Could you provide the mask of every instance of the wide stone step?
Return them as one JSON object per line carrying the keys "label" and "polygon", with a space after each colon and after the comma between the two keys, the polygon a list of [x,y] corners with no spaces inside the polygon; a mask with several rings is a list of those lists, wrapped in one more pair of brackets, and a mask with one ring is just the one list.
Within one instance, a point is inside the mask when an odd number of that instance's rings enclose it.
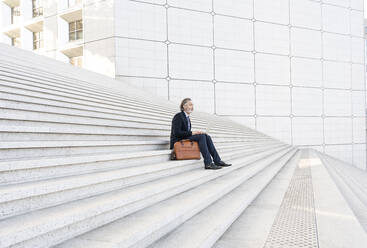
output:
{"label": "wide stone step", "polygon": [[[350,176],[350,172],[356,169],[355,167],[351,168],[351,166],[345,164],[340,161],[325,154],[318,153],[318,155],[332,177],[341,192],[356,216],[361,225],[367,234],[367,214],[366,193],[361,187],[354,176]],[[364,174],[367,172],[361,171],[358,173]]]}
{"label": "wide stone step", "polygon": [[[9,53],[9,47],[0,47],[0,53],[2,55],[2,63],[6,63],[11,66],[19,66],[25,69],[33,70],[44,76],[48,75],[49,77],[79,85],[87,88],[92,87],[102,90],[106,88],[119,90],[122,96],[128,96],[132,99],[145,101],[148,102],[150,98],[148,94],[136,88],[115,80],[104,75],[79,68],[53,60],[44,56],[39,56],[36,54],[27,54],[27,51],[18,51],[22,49],[16,49]],[[158,99],[154,99],[154,103],[160,103],[164,106],[165,101]],[[45,69],[44,63],[47,63],[49,68],[53,70]],[[122,92],[120,85],[124,84],[124,89]],[[173,106],[173,104],[169,104],[168,106]]]}
{"label": "wide stone step", "polygon": [[[104,75],[83,69],[74,67],[73,66],[48,59],[43,56],[39,56],[35,54],[31,57],[22,51],[17,51],[18,49],[11,53],[4,51],[0,46],[0,55],[2,55],[2,63],[5,64],[10,65],[10,68],[14,66],[23,68],[25,70],[35,72],[39,75],[66,82],[81,86],[87,88],[93,88],[101,90],[108,90],[113,89],[118,92],[123,96],[132,100],[150,102],[157,104],[166,105],[163,103],[167,102],[162,99],[155,99],[151,101],[148,93],[142,91],[128,84],[113,79]],[[168,103],[168,107],[174,108],[174,104]],[[48,69],[45,69],[45,63],[48,63]],[[124,90],[121,90],[121,85],[123,85]]]}
{"label": "wide stone step", "polygon": [[[78,108],[78,105],[83,106],[94,106],[94,111],[103,108],[104,110],[103,106],[107,109],[114,109],[121,110],[122,106],[118,105],[112,105],[109,101],[105,101],[101,100],[97,103],[89,101],[89,96],[86,97],[87,100],[78,101],[73,97],[52,97],[55,93],[52,91],[42,94],[38,94],[28,89],[20,89],[12,87],[9,82],[3,84],[0,88],[1,93],[2,91],[2,98],[15,101],[21,101],[23,102],[27,100],[32,103],[36,103],[42,101],[41,103],[45,104],[46,103],[51,106],[57,104],[74,103],[74,107],[69,105],[65,107],[72,108]],[[171,117],[178,111],[171,112],[167,114],[162,113],[162,111],[158,111],[158,113],[154,114],[154,111],[149,111],[149,115],[160,119],[170,121]],[[132,114],[141,112],[141,111],[145,112],[150,109],[145,107],[145,108],[137,110],[129,107],[125,107],[123,112]],[[200,118],[201,113],[198,113],[198,117],[195,113],[192,117],[193,121],[199,124],[206,124],[202,117]],[[227,129],[232,127],[230,125],[226,125]],[[219,126],[220,122],[213,124]],[[98,103],[103,103],[106,105],[101,105]],[[220,120],[218,117],[216,121]],[[38,86],[36,89],[39,90]]]}
{"label": "wide stone step", "polygon": [[[77,120],[70,118],[66,118],[62,121],[58,118],[55,119],[51,118],[40,118],[40,116],[34,115],[31,117],[27,117],[22,115],[16,114],[6,114],[0,121],[0,126],[21,126],[44,127],[82,127],[87,130],[95,128],[102,130],[113,130],[127,128],[131,128],[139,130],[162,130],[171,133],[171,125],[161,124],[134,123],[130,122],[111,123],[107,121],[101,121],[97,122],[93,120],[88,122],[78,122]],[[196,126],[192,128],[192,131],[199,130],[203,130],[209,133],[217,136],[228,137],[253,137],[255,136],[261,138],[265,136],[263,136],[245,132],[239,133],[228,132],[227,130],[217,130],[201,128]]]}
{"label": "wide stone step", "polygon": [[335,247],[346,247],[357,248],[361,247],[361,244],[367,243],[367,234],[359,222],[349,203],[346,200],[336,182],[329,172],[327,163],[324,163],[322,159],[320,159],[319,152],[315,150],[310,150],[310,157],[308,161],[312,174],[312,182],[314,190],[315,212],[317,224],[319,247],[327,247],[331,244]]}
{"label": "wide stone step", "polygon": [[332,169],[341,176],[342,176],[344,181],[348,183],[348,184],[363,203],[367,206],[367,175],[366,171],[360,169],[356,167],[331,157],[325,154],[324,157],[325,157],[324,161],[329,165],[327,168]]}
{"label": "wide stone step", "polygon": [[197,247],[212,247],[228,228],[246,209],[263,190],[278,172],[289,163],[296,163],[300,157],[296,155],[297,149],[292,150],[277,161],[271,164],[262,171],[253,176],[223,197],[209,206],[165,236],[150,246],[155,248],[168,247],[184,247],[188,248]]}
{"label": "wide stone step", "polygon": [[8,66],[0,62],[0,70],[2,79],[8,82],[12,85],[20,88],[24,87],[31,89],[35,90],[38,92],[47,92],[50,88],[56,93],[60,92],[69,93],[76,96],[90,96],[91,99],[102,99],[109,100],[112,102],[122,102],[127,105],[139,108],[146,106],[154,111],[154,108],[161,109],[164,112],[168,113],[177,110],[170,105],[161,105],[146,99],[142,101],[138,99],[133,99],[128,95],[117,93],[106,88],[98,87],[93,87],[93,85],[79,85],[78,83],[67,80],[59,79],[53,75],[41,73],[32,69],[18,68],[16,65]]}
{"label": "wide stone step", "polygon": [[96,128],[90,128],[89,130],[85,130],[84,127],[72,126],[66,127],[61,127],[58,125],[54,125],[53,127],[43,126],[42,127],[36,126],[37,127],[31,126],[19,126],[21,125],[13,126],[8,125],[4,126],[0,126],[0,133],[32,133],[55,134],[81,134],[88,135],[86,134],[97,135],[95,134],[102,135],[109,135],[130,136],[128,135],[137,136],[142,136],[146,137],[153,136],[161,136],[166,137],[170,134],[168,130],[152,129],[141,129],[137,130],[136,128],[105,128],[105,129],[94,127]]}
{"label": "wide stone step", "polygon": [[[147,124],[168,125],[172,124],[168,121],[147,118],[135,116],[121,115],[106,113],[90,112],[82,110],[74,110],[75,112],[67,113],[61,109],[57,108],[49,108],[49,106],[45,106],[45,108],[37,110],[32,108],[33,104],[14,102],[10,101],[6,101],[6,106],[0,110],[1,115],[8,119],[15,118],[20,118],[17,116],[22,116],[27,119],[31,120],[40,119],[38,120],[47,119],[54,122],[67,122],[71,120],[76,123],[82,123],[107,124],[119,125],[122,123],[127,123],[131,122],[134,123]],[[194,123],[192,120],[192,126],[202,127],[206,127],[206,125]]]}
{"label": "wide stone step", "polygon": [[[25,83],[29,83],[29,78],[27,77],[23,80],[27,80],[23,84],[19,83],[11,82],[1,83],[0,84],[1,85],[0,90],[4,93],[9,92],[23,96],[31,96],[37,98],[50,100],[55,99],[60,102],[69,101],[79,104],[88,105],[94,104],[98,106],[113,107],[124,107],[125,102],[120,99],[114,102],[109,99],[104,99],[104,98],[95,100],[92,98],[90,93],[86,93],[82,96],[75,95],[75,90],[71,89],[69,93],[58,92],[56,89],[45,89],[41,90],[45,83],[41,83],[38,85],[33,87],[31,86],[23,85]],[[138,105],[135,100],[136,106],[130,105],[125,106],[125,110],[134,112],[139,111],[149,111],[149,114],[153,116],[159,116],[163,119],[166,119],[175,114],[177,110],[172,110],[168,112],[163,110],[161,106],[160,108],[154,107],[144,106],[144,103]],[[205,122],[194,114],[192,117],[192,121],[205,124]],[[203,113],[199,113],[199,115],[203,115]]]}
{"label": "wide stone step", "polygon": [[113,107],[126,108],[132,111],[145,111],[157,116],[162,115],[168,116],[174,114],[174,110],[168,111],[163,107],[152,106],[142,103],[136,102],[132,104],[120,98],[110,98],[105,95],[103,96],[94,96],[93,92],[78,92],[77,89],[63,89],[59,87],[54,87],[51,85],[46,85],[44,81],[35,82],[31,83],[29,77],[24,76],[24,79],[19,79],[14,76],[10,77],[1,75],[0,78],[1,92],[11,92],[18,95],[30,95],[42,99],[65,101],[89,105],[93,104],[100,107]]}
{"label": "wide stone step", "polygon": [[322,161],[313,149],[302,149],[300,157],[298,162],[276,177],[244,212],[237,219],[215,244],[213,248],[242,247],[252,248],[259,247],[269,248],[274,247],[307,247],[360,248],[367,240],[367,236],[355,217],[347,203],[336,186],[333,176],[329,174]]}
{"label": "wide stone step", "polygon": [[[250,157],[241,158],[232,160],[233,166],[217,171],[210,171],[202,169],[195,170],[121,190],[119,190],[98,196],[88,198],[70,203],[36,211],[31,214],[16,216],[3,220],[0,224],[0,238],[2,246],[10,246],[8,245],[35,247],[46,247],[60,242],[86,232],[123,217],[127,215],[174,196],[193,188],[227,175],[227,181],[231,184],[226,187],[215,187],[218,191],[213,195],[219,199],[229,189],[246,180],[248,176],[244,177],[239,180],[238,176],[244,174],[239,172],[243,170],[252,176],[266,167],[265,161],[271,157],[273,161],[277,159],[292,148],[279,148],[256,154]],[[208,204],[212,203],[206,199],[210,196],[200,192],[201,200]],[[162,215],[170,216],[167,212],[162,211]],[[176,206],[190,206],[186,204],[180,204]],[[238,180],[232,180],[237,175]],[[210,184],[218,186],[217,182]]]}
{"label": "wide stone step", "polygon": [[[93,153],[124,152],[136,151],[157,150],[168,149],[169,141],[165,140],[158,140],[126,141],[72,141],[67,140],[63,141],[22,141],[2,142],[0,145],[0,154],[3,158],[12,159],[17,157],[18,152],[20,157],[32,157],[49,156],[62,155],[87,154]],[[239,142],[226,145],[230,148],[231,147],[244,146]],[[217,142],[221,144],[228,142]]]}
{"label": "wide stone step", "polygon": [[[99,112],[94,108],[84,108],[80,105],[76,106],[67,106],[58,102],[50,103],[37,101],[40,99],[34,99],[27,101],[23,98],[15,99],[14,95],[10,94],[7,96],[3,96],[2,104],[3,104],[2,112],[7,119],[24,120],[27,116],[29,120],[42,120],[42,117],[49,118],[49,121],[60,122],[67,120],[68,122],[72,121],[77,123],[84,124],[114,125],[136,127],[147,125],[169,128],[171,124],[172,116],[169,120],[165,121],[161,119],[152,119],[146,118],[144,122],[141,121],[147,113],[134,114],[127,114],[126,112],[118,111],[109,111],[105,109],[104,112]],[[216,124],[210,125],[210,130],[214,132],[219,132],[233,134],[240,134],[244,132],[256,134],[254,130],[237,130],[230,127],[232,126],[222,127]],[[202,129],[206,129],[208,125],[192,121],[193,128]],[[265,136],[259,133],[256,135]]]}
{"label": "wide stone step", "polygon": [[[76,125],[63,128],[57,125],[53,127],[44,126],[40,127],[28,126],[11,126],[8,125],[4,126],[0,126],[0,139],[4,141],[19,141],[60,140],[157,140],[155,139],[164,140],[169,140],[170,134],[168,130],[139,129],[129,128],[108,128],[104,129],[95,127],[87,129]],[[216,143],[217,140],[221,141],[225,140],[232,141],[267,141],[271,139],[265,137],[258,138],[255,136],[241,136],[217,134],[214,133],[210,135]]]}
{"label": "wide stone step", "polygon": [[[1,85],[0,90],[0,95],[2,99],[12,101],[34,104],[37,104],[62,108],[71,109],[69,110],[77,109],[95,112],[110,113],[131,116],[143,117],[145,116],[159,120],[164,120],[168,121],[173,118],[174,112],[165,115],[161,113],[155,113],[147,110],[141,109],[126,108],[125,106],[121,105],[106,104],[91,102],[81,101],[76,99],[70,98],[64,98],[57,96],[53,96],[49,94],[45,95],[44,97],[40,97],[28,90],[15,90],[9,87]],[[7,108],[7,105],[3,106]],[[37,108],[34,110],[38,110]]]}
{"label": "wide stone step", "polygon": [[[231,168],[231,171],[204,184],[200,184],[193,188],[175,196],[134,213],[119,219],[107,225],[103,226],[60,245],[60,247],[79,247],[78,242],[73,242],[80,240],[87,240],[91,241],[98,240],[117,247],[145,247],[151,244],[170,232],[197,214],[201,211],[205,211],[208,207],[254,176],[280,159],[292,149],[286,148],[271,155],[246,165],[242,163],[237,163],[231,167],[215,172],[213,174],[223,173]],[[111,232],[112,228],[115,231]],[[112,247],[107,245],[106,247]]]}
{"label": "wide stone step", "polygon": [[85,154],[110,153],[113,152],[131,152],[155,150],[169,149],[169,142],[166,140],[155,140],[151,141],[147,140],[139,141],[69,141],[27,141],[19,142],[15,141],[3,142],[0,145],[0,157],[8,159],[26,158],[30,158],[50,156],[59,156],[63,155],[65,156]]}
{"label": "wide stone step", "polygon": [[[108,134],[74,133],[68,133],[38,132],[19,132],[13,129],[5,128],[0,127],[0,140],[5,141],[38,141],[51,140],[58,141],[71,140],[75,141],[82,140],[121,140],[126,141],[131,140],[169,140],[169,134],[159,135],[118,135],[120,134],[112,135]],[[212,137],[215,143],[220,141],[221,143],[229,141],[231,142],[252,141],[258,140],[267,141],[271,140],[268,138],[259,139],[255,138],[221,137]],[[276,141],[280,143],[280,141]]]}
{"label": "wide stone step", "polygon": [[18,111],[29,112],[29,114],[36,113],[34,114],[42,113],[59,116],[61,119],[64,114],[64,116],[92,118],[107,120],[113,120],[130,121],[141,122],[141,120],[145,120],[143,123],[145,122],[157,124],[162,124],[169,123],[167,118],[166,120],[159,117],[154,117],[141,113],[130,113],[126,112],[107,109],[99,110],[92,107],[76,106],[72,106],[59,103],[55,102],[51,104],[46,102],[36,101],[33,99],[25,99],[27,98],[18,99],[9,93],[6,97],[4,94],[0,93],[2,96],[2,107],[4,115],[8,113],[13,113],[10,111]]}
{"label": "wide stone step", "polygon": [[[0,185],[19,182],[24,182],[48,178],[52,178],[64,176],[80,174],[99,171],[103,171],[141,165],[160,163],[168,161],[171,150],[159,150],[155,151],[123,152],[93,154],[89,154],[69,156],[68,157],[62,156],[43,157],[33,158],[5,160],[0,161]],[[233,151],[249,147],[256,148],[267,148],[284,145],[273,141],[273,142],[253,144],[255,143],[244,144],[240,143],[232,147],[221,144],[216,147],[220,151],[233,150]]]}
{"label": "wide stone step", "polygon": [[[260,193],[246,208],[221,236],[212,247],[217,248],[239,247],[254,248],[263,247],[267,240],[274,221],[276,218],[295,171],[302,159],[302,149],[300,149],[269,183]],[[284,236],[278,235],[279,240]],[[285,243],[279,247],[286,247]],[[291,230],[289,227],[287,231]]]}
{"label": "wide stone step", "polygon": [[[170,130],[171,126],[171,123],[146,120],[142,121],[129,117],[129,120],[124,120],[124,117],[117,119],[109,119],[94,117],[60,113],[42,112],[24,108],[20,109],[22,106],[17,105],[17,109],[10,109],[9,107],[1,109],[2,119],[0,124],[4,125],[9,123],[7,121],[12,122],[8,124],[19,125],[24,125],[23,123],[33,122],[36,125],[45,125],[41,123],[70,124],[91,126],[114,127],[131,127],[142,128],[157,127],[166,130]],[[192,123],[193,130],[202,130],[220,134],[235,135],[244,135],[249,134],[253,135],[256,133],[249,131],[232,131],[224,128],[212,127],[208,127],[205,125]],[[261,133],[256,136],[262,137]]]}
{"label": "wide stone step", "polygon": [[[0,200],[0,219],[14,215],[16,215],[43,208],[60,204],[67,202],[108,192],[113,190],[120,189],[154,180],[203,167],[203,160],[187,160],[185,161],[171,161],[155,164],[140,165],[131,167],[115,169],[106,171],[95,171],[85,174],[61,177],[28,182],[0,186],[0,195],[2,196]],[[263,147],[255,148],[247,147],[242,149],[220,150],[221,158],[226,161],[245,156],[251,156],[256,153],[262,152],[273,147]]]}
{"label": "wide stone step", "polygon": [[[11,82],[7,82],[2,84],[1,90],[4,92],[9,92],[9,91],[13,94],[17,93],[21,95],[28,94],[26,93],[32,92],[32,96],[39,96],[39,98],[48,98],[51,96],[55,95],[56,90],[45,89],[43,93],[40,89],[44,88],[44,82],[41,83],[35,87],[24,86],[23,84]],[[134,104],[137,104],[138,109],[145,111],[153,107],[145,106],[141,107],[146,103],[139,103],[138,105],[135,100]],[[158,110],[158,114],[164,114],[165,111],[159,110],[161,109],[156,107],[152,109],[154,110],[150,110],[150,114],[154,113]],[[102,99],[97,102],[106,104],[111,104],[114,102],[107,99]],[[162,116],[162,118],[166,118],[173,114],[177,112],[176,110],[171,111]],[[90,93],[86,93],[84,99],[89,103],[91,99]],[[205,124],[202,119],[199,118],[194,115],[192,117],[193,121],[203,122]],[[26,76],[24,82],[29,84],[29,76]],[[75,94],[75,89],[71,89],[69,94]],[[117,103],[121,104],[120,95]],[[76,97],[72,95],[72,100]],[[128,105],[127,109],[130,110],[130,108]],[[205,113],[201,113],[198,115],[202,115]],[[35,93],[35,91],[42,93]],[[59,101],[62,100],[58,97]],[[70,96],[68,99],[70,102]],[[124,104],[123,100],[122,104]],[[111,105],[114,106],[116,105]]]}

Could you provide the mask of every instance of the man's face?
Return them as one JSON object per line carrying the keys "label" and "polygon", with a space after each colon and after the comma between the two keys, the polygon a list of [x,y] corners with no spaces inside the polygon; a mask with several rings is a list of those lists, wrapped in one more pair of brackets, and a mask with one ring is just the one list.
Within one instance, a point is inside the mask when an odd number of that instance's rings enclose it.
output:
{"label": "man's face", "polygon": [[193,105],[192,101],[189,101],[187,102],[183,105],[184,109],[185,112],[189,114],[193,112]]}

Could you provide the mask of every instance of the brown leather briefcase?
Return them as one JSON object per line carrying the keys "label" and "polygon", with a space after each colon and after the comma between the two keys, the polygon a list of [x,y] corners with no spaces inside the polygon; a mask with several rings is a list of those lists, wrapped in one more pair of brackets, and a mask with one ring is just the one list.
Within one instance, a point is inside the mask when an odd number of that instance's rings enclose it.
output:
{"label": "brown leather briefcase", "polygon": [[196,159],[200,159],[200,151],[199,146],[197,141],[193,141],[186,139],[184,139],[179,141],[175,142],[174,146],[174,150],[172,151],[171,158],[173,160],[177,160]]}

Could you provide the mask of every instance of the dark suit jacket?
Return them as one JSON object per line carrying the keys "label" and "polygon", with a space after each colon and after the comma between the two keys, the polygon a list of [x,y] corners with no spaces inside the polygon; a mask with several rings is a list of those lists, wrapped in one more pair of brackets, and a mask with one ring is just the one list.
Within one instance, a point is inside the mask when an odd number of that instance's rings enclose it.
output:
{"label": "dark suit jacket", "polygon": [[184,112],[182,111],[178,113],[173,117],[171,129],[170,144],[170,149],[173,149],[174,143],[182,139],[184,139],[192,135],[191,128],[191,121],[190,124],[190,130],[188,129],[188,125],[186,117]]}

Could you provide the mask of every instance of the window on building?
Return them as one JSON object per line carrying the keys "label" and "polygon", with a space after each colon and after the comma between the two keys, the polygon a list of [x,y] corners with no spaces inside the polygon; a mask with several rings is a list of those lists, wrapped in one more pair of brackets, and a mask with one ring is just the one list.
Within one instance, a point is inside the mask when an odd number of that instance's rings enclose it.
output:
{"label": "window on building", "polygon": [[43,48],[43,33],[42,31],[40,32],[33,32],[33,50],[37,50],[38,49]]}
{"label": "window on building", "polygon": [[33,17],[35,17],[42,16],[43,14],[43,9],[42,0],[32,0],[32,7]]}
{"label": "window on building", "polygon": [[14,6],[16,7],[12,7],[11,10],[11,24],[14,24],[19,22],[20,16],[20,6]]}
{"label": "window on building", "polygon": [[21,48],[20,47],[21,43],[20,41],[20,37],[12,37],[11,40],[12,46],[17,47]]}
{"label": "window on building", "polygon": [[69,41],[71,41],[78,40],[83,38],[83,25],[82,20],[76,20],[78,21],[70,22],[69,25]]}
{"label": "window on building", "polygon": [[70,64],[74,65],[75,66],[82,67],[83,57],[84,56],[77,56],[75,57],[71,57],[70,60]]}

